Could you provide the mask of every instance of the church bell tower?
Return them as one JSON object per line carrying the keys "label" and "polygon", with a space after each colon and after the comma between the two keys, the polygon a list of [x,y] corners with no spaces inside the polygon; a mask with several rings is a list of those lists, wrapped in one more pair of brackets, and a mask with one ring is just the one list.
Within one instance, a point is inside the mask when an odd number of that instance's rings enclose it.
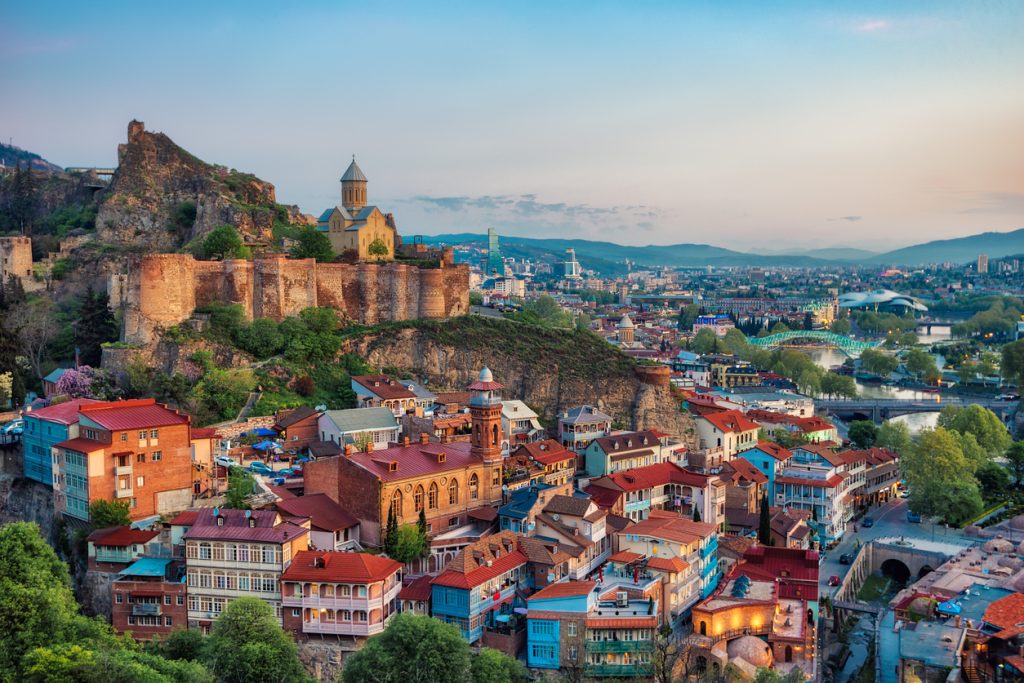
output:
{"label": "church bell tower", "polygon": [[351,213],[355,213],[367,205],[367,178],[357,164],[353,155],[352,161],[340,180],[341,184],[342,206]]}
{"label": "church bell tower", "polygon": [[502,404],[500,392],[504,387],[493,380],[492,372],[486,367],[481,370],[477,381],[467,388],[473,393],[469,403],[472,427],[471,453],[479,457],[487,464],[500,464],[502,460],[502,433],[501,418]]}

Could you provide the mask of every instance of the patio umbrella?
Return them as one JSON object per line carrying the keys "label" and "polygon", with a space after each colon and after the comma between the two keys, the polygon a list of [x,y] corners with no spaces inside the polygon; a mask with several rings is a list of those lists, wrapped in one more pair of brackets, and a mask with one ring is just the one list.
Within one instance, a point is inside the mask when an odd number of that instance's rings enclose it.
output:
{"label": "patio umbrella", "polygon": [[252,447],[257,450],[266,450],[270,449],[275,448],[277,444],[274,441],[265,440],[252,445]]}

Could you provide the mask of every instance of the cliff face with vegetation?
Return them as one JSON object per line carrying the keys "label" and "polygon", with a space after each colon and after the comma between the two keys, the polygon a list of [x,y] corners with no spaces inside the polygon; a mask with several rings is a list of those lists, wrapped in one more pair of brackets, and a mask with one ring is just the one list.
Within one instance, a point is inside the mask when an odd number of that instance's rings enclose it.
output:
{"label": "cliff face with vegetation", "polygon": [[274,224],[313,224],[313,218],[302,214],[297,207],[277,205],[274,186],[251,175],[204,162],[177,145],[165,134],[146,131],[142,122],[132,121],[128,128],[128,143],[118,147],[119,165],[108,189],[104,192],[96,222],[100,241],[123,245],[144,244],[151,250],[175,250],[196,239],[204,237],[219,224],[235,225],[247,243],[264,244],[271,242]]}
{"label": "cliff face with vegetation", "polygon": [[598,337],[588,332],[549,329],[506,320],[470,316],[443,321],[421,321],[380,327],[350,341],[350,350],[377,368],[409,371],[433,385],[459,391],[474,381],[482,366],[490,367],[496,380],[505,385],[504,398],[521,399],[552,422],[564,410],[584,404],[595,405],[625,426],[636,429],[655,428],[690,440],[694,431],[690,417],[679,410],[679,402],[669,389],[666,368],[648,368],[641,366]]}

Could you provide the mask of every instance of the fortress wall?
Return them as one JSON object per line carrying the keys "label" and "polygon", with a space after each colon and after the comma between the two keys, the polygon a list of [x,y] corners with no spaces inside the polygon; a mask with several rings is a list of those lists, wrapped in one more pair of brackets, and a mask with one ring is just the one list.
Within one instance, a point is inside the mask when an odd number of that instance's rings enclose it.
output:
{"label": "fortress wall", "polygon": [[424,318],[440,318],[445,316],[444,272],[440,269],[423,269],[420,273],[419,315]]}
{"label": "fortress wall", "polygon": [[364,323],[369,324],[374,324],[380,321],[380,308],[378,298],[380,279],[380,265],[366,263],[357,264],[358,271],[358,285],[356,294],[358,306],[355,310],[359,311]]}
{"label": "fortress wall", "polygon": [[152,340],[152,331],[159,327],[168,327],[188,318],[196,306],[196,284],[193,268],[195,261],[189,254],[156,254],[147,256],[129,273],[127,284],[129,293],[125,298],[125,315],[123,337],[126,341],[136,341],[146,343]]}
{"label": "fortress wall", "polygon": [[470,269],[468,264],[459,264],[452,266],[447,266],[441,269],[443,277],[444,310],[441,317],[451,317],[469,314],[469,273]]}
{"label": "fortress wall", "polygon": [[340,318],[351,317],[349,310],[346,306],[344,296],[345,270],[351,267],[343,264],[317,264],[315,270],[314,293],[318,306],[334,308],[340,312]]}
{"label": "fortress wall", "polygon": [[256,261],[253,297],[253,317],[271,318],[277,320],[296,315],[303,309],[318,305],[317,288],[317,265],[314,259],[290,260],[282,257]]}

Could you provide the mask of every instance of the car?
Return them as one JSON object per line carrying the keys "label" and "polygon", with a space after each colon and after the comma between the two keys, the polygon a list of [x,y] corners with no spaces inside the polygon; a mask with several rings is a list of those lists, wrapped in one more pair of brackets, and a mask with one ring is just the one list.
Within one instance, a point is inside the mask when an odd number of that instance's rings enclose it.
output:
{"label": "car", "polygon": [[23,426],[24,424],[22,419],[16,419],[0,427],[0,431],[5,434],[12,435],[18,434],[19,435],[23,433]]}
{"label": "car", "polygon": [[214,461],[216,465],[228,468],[238,466],[238,463],[231,458],[226,456],[217,456]]}
{"label": "car", "polygon": [[922,521],[921,515],[912,512],[908,510],[906,517],[907,521],[911,523],[921,523]]}
{"label": "car", "polygon": [[899,497],[902,499],[906,499],[909,498],[909,491],[904,491],[902,492],[901,492]]}
{"label": "car", "polygon": [[873,518],[869,517],[864,517],[861,522],[861,526],[865,528],[869,528],[873,526],[874,522]]}
{"label": "car", "polygon": [[840,577],[837,575],[832,575],[828,578],[827,585],[830,586],[838,586],[840,583]]}
{"label": "car", "polygon": [[841,554],[839,560],[840,564],[847,565],[851,564],[855,556],[851,553],[845,553]]}
{"label": "car", "polygon": [[250,464],[249,468],[251,472],[263,475],[270,475],[274,473],[274,470],[269,466],[264,463],[257,461]]}

